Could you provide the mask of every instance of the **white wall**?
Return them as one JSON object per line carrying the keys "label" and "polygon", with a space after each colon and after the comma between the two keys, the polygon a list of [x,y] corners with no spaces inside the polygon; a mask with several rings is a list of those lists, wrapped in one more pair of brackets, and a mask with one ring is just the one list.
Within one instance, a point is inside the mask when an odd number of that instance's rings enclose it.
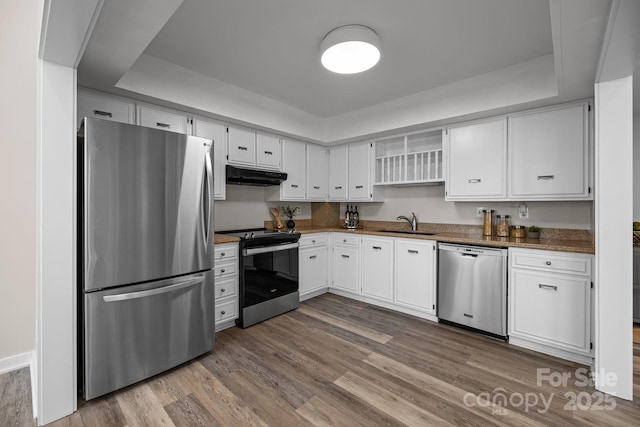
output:
{"label": "white wall", "polygon": [[[482,207],[495,210],[499,213],[511,215],[511,225],[536,225],[540,227],[582,229],[591,230],[591,222],[592,202],[588,201],[564,202],[525,202],[529,209],[529,219],[518,219],[518,208],[519,202],[448,202],[444,200],[444,185],[437,186],[391,187],[385,189],[385,203],[363,203],[357,204],[361,220],[368,220],[395,221],[398,215],[409,215],[414,211],[419,222],[459,224],[482,224],[482,218],[475,218],[475,207]],[[345,210],[344,202],[341,206],[341,212]]]}
{"label": "white wall", "polygon": [[36,234],[36,160],[37,62],[42,6],[40,1],[0,1],[0,94],[0,132],[3,136],[0,140],[0,246],[0,360],[21,353],[34,351],[35,341]]}
{"label": "white wall", "polygon": [[633,202],[633,217],[634,221],[640,221],[640,112],[635,112],[633,116],[633,195],[634,193]]}
{"label": "white wall", "polygon": [[296,216],[294,219],[306,219],[311,218],[311,204],[300,202],[285,202],[279,201],[265,202],[265,189],[261,187],[231,185],[227,185],[226,190],[226,201],[214,201],[214,228],[216,231],[249,228],[262,227],[264,221],[274,219],[270,213],[270,208],[275,207],[279,208],[287,205],[301,207],[301,215]]}

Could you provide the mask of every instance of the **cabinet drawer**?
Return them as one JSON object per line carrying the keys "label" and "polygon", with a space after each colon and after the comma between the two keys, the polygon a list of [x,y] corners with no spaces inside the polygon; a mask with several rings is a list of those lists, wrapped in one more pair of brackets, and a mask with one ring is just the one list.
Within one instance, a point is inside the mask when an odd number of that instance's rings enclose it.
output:
{"label": "cabinet drawer", "polygon": [[229,259],[233,259],[237,258],[238,250],[237,243],[229,246],[216,246],[214,250],[214,261],[216,264],[222,261]]}
{"label": "cabinet drawer", "polygon": [[237,316],[237,300],[232,300],[222,304],[216,304],[215,311],[215,321],[216,323],[227,320],[231,319],[235,319]]}
{"label": "cabinet drawer", "polygon": [[315,234],[305,235],[300,238],[299,242],[300,248],[315,246],[321,246],[327,244],[327,236],[324,232],[320,234]]}
{"label": "cabinet drawer", "polygon": [[519,268],[530,268],[559,273],[565,273],[586,276],[591,276],[591,257],[587,255],[561,255],[546,251],[524,251],[514,250],[511,254],[512,267]]}
{"label": "cabinet drawer", "polygon": [[334,244],[341,245],[357,246],[359,244],[359,240],[358,236],[350,235],[342,233],[338,233],[334,234]]}
{"label": "cabinet drawer", "polygon": [[513,270],[511,280],[510,335],[517,336],[537,341],[544,344],[580,353],[587,354],[591,353],[590,344],[590,284],[588,279],[562,276],[531,271]]}
{"label": "cabinet drawer", "polygon": [[216,281],[215,288],[215,296],[216,300],[222,298],[233,296],[237,295],[237,281],[235,277],[231,278],[223,279]]}
{"label": "cabinet drawer", "polygon": [[214,270],[214,276],[217,280],[224,277],[229,277],[237,274],[237,263],[223,263],[219,265],[215,265]]}

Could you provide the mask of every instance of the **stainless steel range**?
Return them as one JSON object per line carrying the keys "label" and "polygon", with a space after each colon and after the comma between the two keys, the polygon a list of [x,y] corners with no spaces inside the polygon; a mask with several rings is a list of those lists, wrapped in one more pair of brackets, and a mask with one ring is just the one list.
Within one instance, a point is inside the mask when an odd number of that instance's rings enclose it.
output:
{"label": "stainless steel range", "polygon": [[299,306],[298,269],[298,250],[300,233],[294,232],[281,232],[261,228],[244,230],[224,231],[219,233],[235,236],[240,238],[239,248],[240,252],[239,279],[239,304],[240,308],[239,317],[236,321],[237,325],[244,328],[291,310],[295,309]]}

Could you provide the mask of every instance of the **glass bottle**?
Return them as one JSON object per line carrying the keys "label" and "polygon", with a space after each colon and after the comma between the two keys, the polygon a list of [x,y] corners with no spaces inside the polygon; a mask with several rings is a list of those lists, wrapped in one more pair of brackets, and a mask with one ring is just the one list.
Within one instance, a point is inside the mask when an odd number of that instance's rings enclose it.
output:
{"label": "glass bottle", "polygon": [[483,236],[489,236],[493,235],[493,225],[492,220],[493,210],[488,209],[484,209],[486,210],[483,210],[484,219],[483,224]]}

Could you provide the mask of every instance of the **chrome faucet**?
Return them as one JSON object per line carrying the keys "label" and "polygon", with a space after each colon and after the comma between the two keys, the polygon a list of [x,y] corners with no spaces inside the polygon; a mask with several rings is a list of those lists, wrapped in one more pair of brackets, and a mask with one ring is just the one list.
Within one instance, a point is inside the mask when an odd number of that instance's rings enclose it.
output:
{"label": "chrome faucet", "polygon": [[408,217],[404,216],[399,216],[398,215],[397,220],[406,220],[411,226],[412,231],[416,231],[417,229],[417,219],[415,215],[416,214],[412,212],[412,217],[410,220]]}

